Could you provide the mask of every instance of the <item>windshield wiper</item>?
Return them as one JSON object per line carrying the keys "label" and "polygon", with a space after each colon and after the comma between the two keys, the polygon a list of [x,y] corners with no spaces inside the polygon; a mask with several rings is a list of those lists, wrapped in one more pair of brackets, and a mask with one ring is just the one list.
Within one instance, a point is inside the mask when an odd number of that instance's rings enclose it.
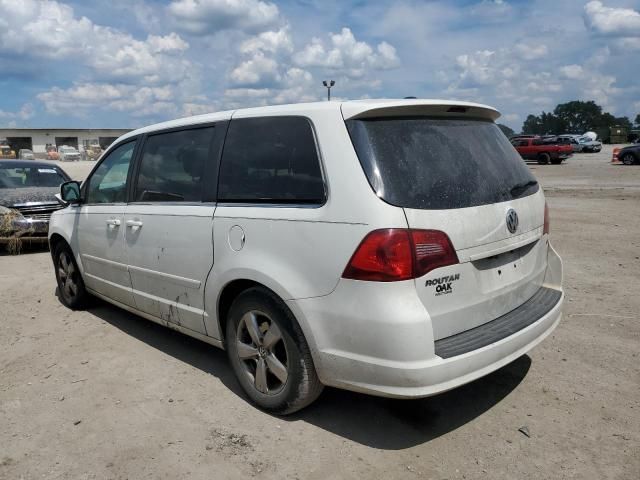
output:
{"label": "windshield wiper", "polygon": [[510,192],[512,196],[516,197],[518,196],[528,189],[528,188],[539,184],[536,180],[530,180],[530,181],[517,184],[510,189]]}

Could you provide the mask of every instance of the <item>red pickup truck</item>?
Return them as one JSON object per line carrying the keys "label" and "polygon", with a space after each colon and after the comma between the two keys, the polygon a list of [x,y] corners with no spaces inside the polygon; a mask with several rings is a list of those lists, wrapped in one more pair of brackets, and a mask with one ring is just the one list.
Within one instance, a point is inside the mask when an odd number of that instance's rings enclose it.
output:
{"label": "red pickup truck", "polygon": [[515,138],[510,141],[524,160],[536,160],[540,164],[547,164],[550,162],[553,164],[560,164],[564,160],[572,156],[573,152],[571,145],[565,144],[548,143],[539,138]]}

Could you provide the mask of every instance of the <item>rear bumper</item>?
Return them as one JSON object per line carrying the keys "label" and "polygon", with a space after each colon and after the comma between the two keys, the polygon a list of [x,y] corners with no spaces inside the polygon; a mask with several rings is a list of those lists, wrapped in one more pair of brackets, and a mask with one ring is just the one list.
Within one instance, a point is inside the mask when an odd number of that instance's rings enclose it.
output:
{"label": "rear bumper", "polygon": [[[388,397],[405,398],[426,397],[452,389],[487,375],[525,354],[550,334],[560,321],[564,296],[561,288],[562,268],[561,261],[553,249],[549,248],[547,272],[543,289],[551,292],[553,299],[544,309],[544,313],[513,328],[513,333],[501,334],[476,348],[457,351],[447,358],[437,346],[447,338],[434,342],[429,316],[415,294],[411,295],[401,284],[380,286],[387,289],[384,295],[372,295],[369,289],[366,301],[358,300],[358,285],[351,284],[343,290],[339,287],[329,296],[288,302],[297,317],[302,318],[313,336],[312,348],[319,377],[323,383],[340,388]],[[389,287],[396,290],[389,296]]]}

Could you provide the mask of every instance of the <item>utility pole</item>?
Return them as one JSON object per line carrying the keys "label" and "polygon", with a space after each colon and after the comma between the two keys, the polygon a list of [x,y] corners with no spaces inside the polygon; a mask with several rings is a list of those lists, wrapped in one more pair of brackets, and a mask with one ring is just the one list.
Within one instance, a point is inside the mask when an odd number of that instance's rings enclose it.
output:
{"label": "utility pole", "polygon": [[323,81],[323,85],[327,88],[327,100],[330,101],[330,94],[331,88],[335,85],[335,81],[334,80],[326,81],[327,80]]}

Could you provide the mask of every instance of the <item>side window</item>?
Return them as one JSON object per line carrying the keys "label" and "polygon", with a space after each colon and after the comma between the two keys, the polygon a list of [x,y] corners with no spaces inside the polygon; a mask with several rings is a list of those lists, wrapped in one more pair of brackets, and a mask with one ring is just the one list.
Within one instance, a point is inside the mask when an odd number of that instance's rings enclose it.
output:
{"label": "side window", "polygon": [[205,168],[213,135],[214,127],[206,127],[151,135],[147,139],[142,150],[139,170],[135,188],[134,199],[140,202],[198,202],[202,200],[202,181]]}
{"label": "side window", "polygon": [[126,202],[126,183],[129,167],[137,141],[133,141],[116,147],[100,164],[89,180],[86,197],[86,203],[119,203]]}
{"label": "side window", "polygon": [[517,141],[517,146],[524,147],[528,146],[528,140],[524,139],[526,140],[521,140]]}
{"label": "side window", "polygon": [[227,202],[302,203],[315,204],[325,202],[325,190],[313,132],[309,120],[301,117],[264,117],[231,120],[225,143],[220,170],[218,200]]}
{"label": "side window", "polygon": [[538,139],[535,139],[532,141],[532,145],[544,145],[544,142],[542,140]]}

